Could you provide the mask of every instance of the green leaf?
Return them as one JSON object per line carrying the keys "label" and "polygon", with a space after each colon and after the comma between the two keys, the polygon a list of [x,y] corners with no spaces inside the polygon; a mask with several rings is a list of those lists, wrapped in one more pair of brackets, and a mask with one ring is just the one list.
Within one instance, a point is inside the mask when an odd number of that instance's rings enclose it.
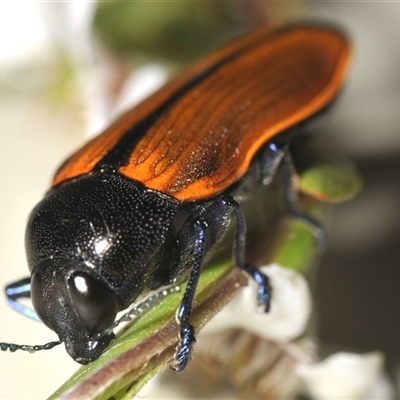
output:
{"label": "green leaf", "polygon": [[273,262],[301,273],[306,272],[315,259],[317,248],[317,243],[315,233],[311,227],[303,221],[295,219],[288,219],[286,226],[282,235],[275,248]]}
{"label": "green leaf", "polygon": [[304,193],[321,201],[331,203],[337,203],[346,201],[358,194],[362,187],[362,179],[354,166],[350,164],[324,164],[310,168],[301,174],[299,182],[299,189]]}

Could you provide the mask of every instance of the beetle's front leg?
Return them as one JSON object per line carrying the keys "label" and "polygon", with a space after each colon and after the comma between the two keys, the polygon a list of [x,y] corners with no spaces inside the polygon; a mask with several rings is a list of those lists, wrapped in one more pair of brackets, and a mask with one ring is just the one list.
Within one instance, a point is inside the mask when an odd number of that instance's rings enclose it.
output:
{"label": "beetle's front leg", "polygon": [[205,206],[199,213],[185,222],[178,235],[177,246],[177,258],[173,269],[176,276],[180,276],[185,269],[191,268],[185,293],[177,312],[177,319],[180,325],[180,342],[178,346],[172,368],[179,372],[184,370],[190,359],[193,346],[196,340],[193,327],[190,323],[193,302],[205,255],[210,248],[214,245],[225,232],[234,214],[236,218],[236,236],[234,248],[234,257],[236,265],[249,275],[258,285],[258,303],[265,311],[269,311],[270,297],[270,290],[268,278],[253,266],[245,262],[246,224],[242,210],[238,202],[232,196],[224,195]]}
{"label": "beetle's front leg", "polygon": [[[180,372],[184,370],[190,360],[193,347],[196,340],[194,329],[189,320],[191,316],[194,297],[197,286],[199,280],[203,262],[205,250],[205,239],[207,224],[203,217],[200,216],[194,220],[192,225],[194,235],[193,256],[190,274],[183,299],[177,311],[176,317],[180,325],[180,341],[175,354],[175,359],[172,367],[175,371]],[[178,240],[178,244],[180,256],[178,262],[182,265],[182,257],[189,249],[190,244],[187,239],[192,235],[185,235],[185,228],[180,232],[181,241]]]}

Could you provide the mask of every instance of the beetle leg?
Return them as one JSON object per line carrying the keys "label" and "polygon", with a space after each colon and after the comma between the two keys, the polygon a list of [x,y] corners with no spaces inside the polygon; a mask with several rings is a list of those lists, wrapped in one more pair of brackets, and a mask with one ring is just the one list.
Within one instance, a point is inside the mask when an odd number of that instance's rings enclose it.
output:
{"label": "beetle leg", "polygon": [[270,290],[268,277],[259,271],[253,266],[245,262],[246,223],[242,210],[238,202],[232,196],[224,195],[219,200],[215,201],[194,217],[186,222],[179,232],[177,244],[178,251],[174,269],[179,276],[185,268],[191,268],[185,293],[177,312],[177,319],[180,325],[180,341],[175,356],[175,360],[172,367],[178,372],[183,371],[190,360],[192,349],[195,342],[195,335],[193,327],[189,321],[191,316],[194,297],[197,285],[199,280],[204,257],[207,251],[218,239],[223,233],[225,228],[220,229],[223,220],[227,225],[233,213],[237,222],[234,249],[234,257],[236,265],[258,283],[258,303],[266,313],[270,309]]}
{"label": "beetle leg", "polygon": [[258,305],[262,308],[264,312],[269,312],[270,308],[271,290],[268,277],[262,273],[254,266],[245,262],[245,251],[246,229],[246,225],[243,212],[239,204],[231,196],[226,196],[225,199],[230,205],[234,211],[237,223],[234,250],[234,254],[236,265],[250,276],[258,285]]}
{"label": "beetle leg", "polygon": [[313,227],[316,233],[315,233],[319,249],[323,249],[325,245],[326,238],[325,237],[325,232],[319,222],[315,219],[307,214],[300,211],[298,207],[298,199],[296,187],[295,182],[295,171],[290,153],[287,151],[284,155],[282,163],[282,168],[284,189],[284,193],[285,205],[288,212],[292,217],[297,218],[305,222]]}
{"label": "beetle leg", "polygon": [[[195,237],[194,246],[194,252],[188,281],[184,295],[180,305],[177,311],[176,317],[180,325],[180,341],[175,354],[175,360],[172,367],[175,371],[180,372],[184,370],[190,360],[193,347],[196,340],[193,326],[191,325],[189,321],[192,311],[193,302],[196,289],[199,280],[204,257],[205,247],[205,232],[207,225],[206,221],[200,216],[194,222]],[[181,250],[181,254],[183,249],[182,243],[180,243]],[[186,242],[183,246],[187,246]]]}
{"label": "beetle leg", "polygon": [[319,248],[323,248],[325,244],[325,233],[319,222],[310,216],[300,211],[298,207],[297,192],[294,179],[296,175],[292,160],[287,143],[279,145],[273,142],[271,142],[262,148],[261,157],[261,167],[260,171],[263,183],[268,184],[272,181],[280,165],[282,164],[282,170],[284,189],[284,193],[285,205],[288,212],[292,217],[300,219],[312,226],[316,232],[316,236]]}
{"label": "beetle leg", "polygon": [[263,184],[266,185],[270,184],[275,176],[285,154],[288,150],[288,146],[286,143],[283,145],[279,145],[273,142],[270,142],[263,147],[260,155],[261,159],[260,168],[261,179]]}
{"label": "beetle leg", "polygon": [[35,311],[32,309],[19,303],[18,300],[21,298],[31,298],[31,278],[27,277],[6,286],[5,291],[6,296],[8,304],[15,310],[25,316],[37,321],[40,321]]}

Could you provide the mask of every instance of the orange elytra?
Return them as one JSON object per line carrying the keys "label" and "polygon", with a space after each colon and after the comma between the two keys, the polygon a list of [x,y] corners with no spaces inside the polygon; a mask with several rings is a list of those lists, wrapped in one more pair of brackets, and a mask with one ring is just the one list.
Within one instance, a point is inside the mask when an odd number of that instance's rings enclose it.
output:
{"label": "orange elytra", "polygon": [[128,178],[141,183],[148,188],[164,193],[181,201],[192,201],[203,200],[222,192],[245,174],[256,152],[269,140],[284,131],[314,115],[332,101],[341,88],[348,67],[350,48],[346,39],[333,30],[316,26],[300,26],[296,28],[273,31],[266,28],[249,35],[218,51],[193,66],[138,106],[124,115],[101,135],[90,142],[66,162],[54,178],[53,185],[90,172],[108,154],[113,152],[124,153],[124,162],[118,162],[118,171]]}

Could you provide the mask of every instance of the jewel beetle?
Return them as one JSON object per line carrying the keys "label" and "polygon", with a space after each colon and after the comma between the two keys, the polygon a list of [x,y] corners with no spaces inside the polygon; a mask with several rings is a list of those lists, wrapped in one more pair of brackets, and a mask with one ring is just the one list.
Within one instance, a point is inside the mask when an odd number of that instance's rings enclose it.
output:
{"label": "jewel beetle", "polygon": [[180,338],[172,368],[181,372],[189,362],[196,334],[190,322],[194,295],[206,255],[226,231],[231,222],[235,221],[234,263],[258,284],[258,303],[268,312],[270,296],[268,278],[245,260],[246,221],[241,206],[244,198],[251,197],[251,187],[270,183],[279,168],[284,169],[286,202],[289,213],[319,228],[318,222],[301,212],[295,201],[289,146],[292,139],[307,127],[307,122],[333,102],[342,87],[348,68],[351,50],[348,40],[341,32],[326,26],[304,24],[274,29],[266,27],[238,39],[191,66],[139,105],[122,116],[100,135],[85,145],[60,166],[45,197],[31,212],[26,231],[26,251],[31,277],[6,287],[8,301],[18,309],[20,297],[31,296],[36,315],[58,335],[70,356],[79,363],[85,364],[97,359],[115,336],[109,329],[119,311],[125,309],[147,291],[171,284],[188,274],[188,282],[176,315],[180,328]]}

